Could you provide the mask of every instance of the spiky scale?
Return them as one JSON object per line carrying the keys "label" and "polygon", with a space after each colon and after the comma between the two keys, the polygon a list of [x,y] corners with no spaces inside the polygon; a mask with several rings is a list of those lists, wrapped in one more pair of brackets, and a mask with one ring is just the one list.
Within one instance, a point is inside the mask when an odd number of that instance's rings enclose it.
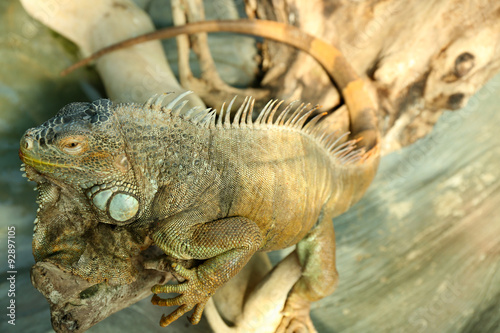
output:
{"label": "spiky scale", "polygon": [[231,128],[231,122],[230,118],[232,107],[236,99],[236,95],[230,102],[226,111],[226,114],[224,122],[224,128],[227,129]]}
{"label": "spiky scale", "polygon": [[216,124],[216,110],[214,109],[212,109],[207,116],[208,117],[207,124],[207,128],[214,129],[217,127]]}
{"label": "spiky scale", "polygon": [[185,100],[181,102],[174,106],[171,112],[176,115],[179,115],[184,107],[187,103],[189,101]]}
{"label": "spiky scale", "polygon": [[288,104],[283,111],[279,114],[277,120],[276,118],[275,124],[279,126],[283,126],[284,125],[284,121],[286,117],[290,111],[292,107],[295,102],[291,102],[293,103]]}
{"label": "spiky scale", "polygon": [[222,127],[222,120],[224,119],[225,103],[227,102],[223,102],[219,115],[219,117],[217,119],[216,127],[219,129],[223,128]]}
{"label": "spiky scale", "polygon": [[309,104],[306,105],[303,103],[302,102],[290,116],[284,124],[286,126],[294,127],[294,124],[297,119],[301,113],[304,109],[305,108],[309,106]]}
{"label": "spiky scale", "polygon": [[168,104],[167,103],[166,109],[170,111],[172,111],[172,110],[178,102],[182,100],[183,98],[192,93],[192,91],[187,91],[185,92],[180,94],[175,98]]}
{"label": "spiky scale", "polygon": [[326,112],[324,112],[317,115],[312,119],[304,126],[303,131],[304,131],[309,134],[314,135],[317,128],[315,125],[317,124],[319,120],[325,116],[326,116]]}
{"label": "spiky scale", "polygon": [[295,128],[296,127],[297,129],[302,128],[303,128],[306,121],[310,116],[312,113],[318,109],[318,106],[315,106],[307,111],[297,120]]}
{"label": "spiky scale", "polygon": [[285,101],[281,100],[272,110],[267,119],[267,124],[269,125],[274,124],[274,117],[277,111],[281,105]]}
{"label": "spiky scale", "polygon": [[274,100],[270,99],[259,114],[255,122],[256,125],[257,123],[259,126],[268,113],[269,111],[276,102],[276,100]]}
{"label": "spiky scale", "polygon": [[[249,97],[247,96],[246,96],[243,102],[237,110],[233,120],[232,127],[237,128],[239,127],[240,123],[240,119],[245,109],[247,108],[248,104]],[[232,106],[232,103],[231,104]]]}
{"label": "spiky scale", "polygon": [[342,134],[339,137],[331,143],[327,145],[327,150],[331,152],[342,139],[346,138],[349,134],[349,132],[347,132]]}
{"label": "spiky scale", "polygon": [[252,125],[252,119],[254,106],[255,102],[255,98],[251,98],[251,103],[249,107],[249,110],[247,115],[246,120],[247,125]]}
{"label": "spiky scale", "polygon": [[148,108],[151,109],[152,107],[153,101],[157,98],[158,94],[155,94],[149,98],[144,105],[144,108]]}

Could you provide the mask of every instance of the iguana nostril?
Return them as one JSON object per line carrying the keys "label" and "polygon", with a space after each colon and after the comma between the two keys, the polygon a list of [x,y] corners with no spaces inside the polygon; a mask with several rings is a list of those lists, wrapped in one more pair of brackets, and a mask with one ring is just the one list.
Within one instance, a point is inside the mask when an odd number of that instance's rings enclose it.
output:
{"label": "iguana nostril", "polygon": [[31,138],[25,137],[24,137],[21,144],[23,148],[27,150],[31,150],[33,147],[33,140]]}

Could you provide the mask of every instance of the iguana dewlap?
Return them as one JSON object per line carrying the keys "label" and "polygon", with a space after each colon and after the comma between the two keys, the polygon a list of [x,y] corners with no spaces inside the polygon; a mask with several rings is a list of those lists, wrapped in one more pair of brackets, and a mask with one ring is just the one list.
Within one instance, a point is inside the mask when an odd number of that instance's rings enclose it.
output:
{"label": "iguana dewlap", "polygon": [[[138,244],[148,237],[169,256],[178,259],[198,259],[204,261],[198,266],[189,270],[177,263],[171,267],[187,281],[176,285],[158,285],[153,288],[154,293],[178,293],[182,295],[171,299],[162,299],[155,295],[151,302],[160,305],[178,305],[177,310],[161,319],[161,325],[165,326],[193,308],[192,324],[199,321],[206,302],[217,289],[237,273],[256,251],[271,251],[297,244],[297,253],[304,273],[290,293],[286,306],[285,327],[295,320],[307,322],[303,309],[308,309],[309,303],[332,293],[337,281],[335,263],[335,240],[332,218],[344,212],[363,195],[374,176],[377,168],[379,139],[373,107],[360,81],[337,50],[330,46],[331,54],[325,48],[318,54],[330,57],[325,63],[335,70],[339,60],[344,69],[331,71],[342,90],[351,115],[352,140],[344,141],[347,133],[329,132],[317,124],[323,115],[309,119],[315,108],[289,105],[283,113],[278,101],[270,101],[254,121],[252,117],[253,100],[246,98],[233,117],[229,117],[231,107],[226,107],[217,117],[214,110],[184,109],[183,94],[165,107],[161,106],[162,96],[156,96],[145,104],[114,104],[106,99],[90,103],[74,103],[65,107],[54,117],[40,126],[27,131],[21,141],[20,156],[25,164],[28,177],[39,183],[42,215],[48,206],[57,207],[57,195],[73,196],[81,212],[103,224],[116,225],[114,232],[124,236],[117,238],[113,249],[124,258],[136,251],[130,244]],[[36,260],[63,258],[62,268],[93,281],[107,280],[110,276],[133,275],[126,263],[88,272],[79,261],[80,252],[61,244],[51,244],[59,238],[47,236],[49,232],[46,226],[42,234],[34,234],[34,252]],[[319,48],[316,38],[307,42]]]}

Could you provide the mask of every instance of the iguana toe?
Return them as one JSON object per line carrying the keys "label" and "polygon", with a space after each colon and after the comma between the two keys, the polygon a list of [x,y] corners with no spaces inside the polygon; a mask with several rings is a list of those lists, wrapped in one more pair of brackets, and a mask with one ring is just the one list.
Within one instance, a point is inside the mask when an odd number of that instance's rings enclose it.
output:
{"label": "iguana toe", "polygon": [[282,312],[283,316],[282,320],[275,333],[317,333],[315,328],[310,317],[310,302],[303,300],[299,300],[296,298],[289,298]]}
{"label": "iguana toe", "polygon": [[[153,296],[151,300],[152,304],[160,306],[180,306],[170,314],[161,318],[160,325],[164,327],[170,324],[181,316],[194,308],[194,313],[189,319],[192,324],[196,324],[200,321],[203,311],[208,300],[214,292],[210,286],[200,281],[196,273],[196,268],[192,269],[188,269],[178,264],[173,263],[172,267],[180,276],[186,279],[186,281],[178,284],[156,285],[152,287]],[[177,293],[182,295],[172,298],[164,299],[158,296],[157,293]]]}

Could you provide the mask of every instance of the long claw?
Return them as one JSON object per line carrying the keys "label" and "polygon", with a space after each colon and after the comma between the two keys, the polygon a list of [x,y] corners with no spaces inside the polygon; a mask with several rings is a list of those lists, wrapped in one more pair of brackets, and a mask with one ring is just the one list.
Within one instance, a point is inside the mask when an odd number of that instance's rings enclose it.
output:
{"label": "long claw", "polygon": [[151,302],[154,305],[158,305],[160,300],[162,299],[157,295],[155,293],[152,297]]}
{"label": "long claw", "polygon": [[163,315],[162,316],[160,321],[160,325],[161,327],[165,327],[167,326],[192,309],[193,308],[189,306],[184,304],[178,308],[168,315],[167,316]]}
{"label": "long claw", "polygon": [[[188,269],[178,263],[174,263],[170,266],[178,275],[186,280],[178,284],[156,285],[151,288],[154,294],[151,300],[152,304],[160,306],[180,306],[167,316],[163,315],[160,321],[160,325],[164,328],[184,314],[194,308],[193,315],[188,319],[193,325],[199,323],[206,304],[208,300],[214,292],[206,283],[200,282],[196,269]],[[164,299],[157,295],[161,293],[174,293],[181,294],[175,297]]]}
{"label": "long claw", "polygon": [[201,303],[196,305],[194,309],[194,311],[191,317],[188,318],[191,323],[191,324],[195,325],[198,324],[201,319],[206,303],[205,301],[205,303]]}

